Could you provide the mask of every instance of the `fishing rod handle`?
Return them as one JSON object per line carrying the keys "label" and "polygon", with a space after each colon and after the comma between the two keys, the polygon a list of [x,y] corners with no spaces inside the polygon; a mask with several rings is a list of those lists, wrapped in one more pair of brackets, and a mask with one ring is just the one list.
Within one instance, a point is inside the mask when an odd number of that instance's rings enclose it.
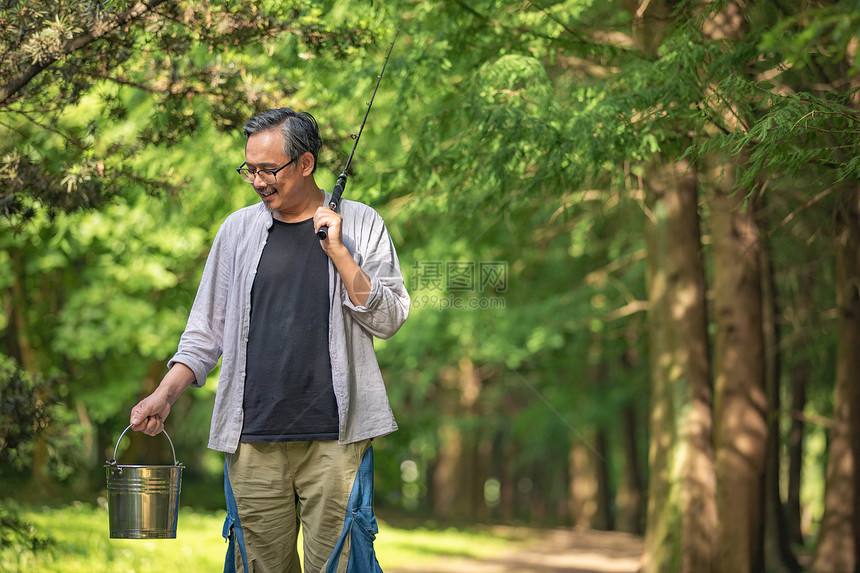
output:
{"label": "fishing rod handle", "polygon": [[[328,205],[331,210],[335,212],[339,210],[340,199],[342,195],[346,181],[342,174],[342,176],[338,178],[337,182],[333,190],[331,199]],[[319,240],[326,240],[328,233],[328,225],[323,225],[316,233]]]}

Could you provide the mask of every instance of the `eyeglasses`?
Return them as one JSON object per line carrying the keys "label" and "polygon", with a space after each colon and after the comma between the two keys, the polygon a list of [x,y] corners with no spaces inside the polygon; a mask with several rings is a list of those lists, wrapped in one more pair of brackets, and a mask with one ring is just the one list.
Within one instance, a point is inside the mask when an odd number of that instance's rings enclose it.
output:
{"label": "eyeglasses", "polygon": [[276,174],[294,162],[295,158],[284,165],[274,170],[268,169],[262,169],[258,170],[245,167],[246,161],[236,170],[246,182],[253,184],[255,181],[258,175],[264,183],[271,185],[276,183]]}

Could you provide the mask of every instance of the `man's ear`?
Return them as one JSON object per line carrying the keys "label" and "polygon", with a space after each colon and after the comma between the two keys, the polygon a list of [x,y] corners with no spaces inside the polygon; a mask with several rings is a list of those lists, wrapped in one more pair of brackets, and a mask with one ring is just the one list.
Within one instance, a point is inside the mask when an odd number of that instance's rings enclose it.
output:
{"label": "man's ear", "polygon": [[308,176],[313,173],[315,164],[315,160],[313,154],[309,152],[304,152],[299,159],[299,164],[301,168],[303,176]]}

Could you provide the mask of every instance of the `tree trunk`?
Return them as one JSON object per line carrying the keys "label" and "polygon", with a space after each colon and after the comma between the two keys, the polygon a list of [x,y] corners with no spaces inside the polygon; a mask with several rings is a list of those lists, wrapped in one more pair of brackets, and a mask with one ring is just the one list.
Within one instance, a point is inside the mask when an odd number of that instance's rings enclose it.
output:
{"label": "tree trunk", "polygon": [[[644,479],[640,453],[639,428],[638,423],[639,417],[636,405],[632,402],[625,405],[622,411],[622,422],[620,430],[620,438],[624,460],[619,490],[616,499],[618,510],[618,518],[615,525],[618,530],[639,535],[643,533],[644,522],[645,498],[643,489]],[[631,347],[622,356],[622,362],[625,372],[631,372],[641,364],[638,351]],[[637,339],[641,336],[640,329],[636,326],[631,326],[626,336],[632,339]]]}
{"label": "tree trunk", "polygon": [[[641,573],[653,573],[664,571],[706,573],[716,570],[716,517],[710,375],[706,312],[706,293],[698,214],[698,193],[695,169],[685,161],[674,162],[657,156],[647,170],[644,182],[651,224],[648,228],[648,258],[649,334],[651,369],[651,401],[648,498],[644,549],[641,561]],[[675,0],[625,0],[625,7],[631,14],[634,46],[654,57],[678,6]]]}
{"label": "tree trunk", "polygon": [[547,476],[545,464],[537,463],[532,465],[530,473],[535,486],[529,498],[529,515],[532,521],[538,523],[546,523],[549,515],[549,506],[546,496],[542,493],[550,487],[550,483],[554,481],[555,476]]}
{"label": "tree trunk", "polygon": [[751,203],[743,210],[739,197],[733,196],[734,184],[733,172],[724,167],[717,176],[711,218],[715,262],[714,301],[717,330],[715,345],[715,394],[714,398],[715,436],[720,570],[733,573],[750,573],[763,571],[763,483],[767,433],[763,362],[761,281],[759,237]]}
{"label": "tree trunk", "polygon": [[[587,453],[589,457],[589,465],[594,475],[596,489],[595,493],[596,511],[588,525],[591,529],[607,531],[613,529],[613,522],[611,504],[610,467],[608,462],[609,456],[609,442],[606,430],[602,425],[596,428],[592,435],[591,446]],[[603,389],[608,387],[610,383],[609,369],[606,363],[594,364],[590,369],[590,377],[595,388]],[[602,348],[598,350],[600,343],[596,341],[591,351],[602,352]]]}
{"label": "tree trunk", "polygon": [[855,188],[847,192],[839,207],[836,219],[835,253],[836,265],[837,340],[836,373],[834,404],[834,423],[830,434],[824,510],[819,539],[812,568],[815,573],[855,572],[858,568],[858,522],[860,499],[860,480],[857,475],[860,441],[860,348],[860,190]]}
{"label": "tree trunk", "polygon": [[[714,191],[711,219],[712,242],[714,246],[714,302],[717,331],[714,358],[714,443],[716,460],[719,561],[719,570],[733,573],[764,572],[763,525],[763,487],[767,432],[761,280],[760,239],[752,199],[746,207],[742,207],[743,191],[738,191],[735,184],[736,170],[743,160],[742,154],[727,161],[722,157],[705,158],[712,172]],[[746,36],[748,24],[746,2],[742,0],[713,1],[705,0],[701,7],[714,10],[703,23],[702,36],[715,43],[740,41]],[[746,113],[725,99],[720,99],[713,110],[730,130],[745,130],[749,119]],[[718,94],[720,89],[714,85],[710,91]]]}
{"label": "tree trunk", "polygon": [[488,502],[486,495],[485,488],[488,481],[493,475],[492,470],[493,442],[490,437],[479,433],[476,437],[474,451],[474,465],[472,490],[473,508],[473,516],[477,516],[480,519],[486,521],[490,519],[492,509]]}
{"label": "tree trunk", "polygon": [[642,534],[643,510],[642,474],[640,465],[637,441],[638,429],[636,423],[636,411],[632,405],[627,405],[622,412],[622,420],[621,437],[624,455],[624,461],[622,473],[622,485],[617,500],[619,515],[616,526],[617,530],[637,534]]}
{"label": "tree trunk", "polygon": [[440,444],[433,473],[434,490],[433,507],[433,515],[440,517],[468,517],[472,509],[468,494],[471,483],[471,472],[469,466],[469,456],[463,433],[460,428],[452,424],[440,426],[439,431]]}
{"label": "tree trunk", "polygon": [[[443,517],[453,517],[474,518],[480,508],[484,508],[483,483],[487,476],[481,475],[478,451],[478,439],[470,434],[463,432],[456,422],[444,425],[439,428],[440,445],[433,475],[433,514]],[[476,407],[480,394],[482,381],[471,359],[463,358],[455,369],[445,375],[442,382],[447,391],[444,399],[447,405],[445,418],[452,420],[468,419],[477,415]]]}
{"label": "tree trunk", "polygon": [[609,465],[607,461],[609,457],[607,435],[605,429],[601,428],[595,433],[594,445],[596,452],[590,452],[596,476],[597,494],[597,511],[591,524],[592,529],[607,531],[614,529],[611,509],[611,491],[609,475]]}
{"label": "tree trunk", "polygon": [[588,446],[580,440],[576,440],[571,447],[569,463],[570,469],[569,484],[570,512],[574,526],[592,528],[598,514],[598,492],[599,488],[597,474],[594,465],[595,456],[589,451]]}
{"label": "tree trunk", "polygon": [[670,571],[700,573],[714,572],[716,560],[716,517],[710,374],[706,314],[705,284],[698,216],[698,193],[695,169],[683,162],[663,164],[653,168],[645,181],[650,208],[651,224],[648,229],[649,335],[652,373],[649,463],[650,477],[644,550],[641,566],[642,573]]}
{"label": "tree trunk", "polygon": [[[805,408],[807,399],[807,388],[810,378],[811,366],[808,358],[804,357],[801,362],[795,363],[790,376],[791,417],[787,448],[788,464],[787,489],[785,506],[787,529],[792,543],[802,545],[804,541],[804,533],[802,523],[801,498],[800,499],[803,462],[803,445],[805,429],[802,414]],[[808,276],[800,276],[800,287],[796,303],[796,320],[799,325],[800,335],[794,345],[798,348],[806,348],[810,341],[807,325],[814,308],[811,281]]]}
{"label": "tree trunk", "polygon": [[502,447],[501,459],[500,482],[500,492],[499,509],[498,514],[501,521],[506,522],[510,522],[515,518],[516,514],[517,482],[517,475],[514,468],[514,463],[515,457],[513,448],[509,446]]}
{"label": "tree trunk", "polygon": [[798,572],[800,568],[792,552],[780,491],[781,459],[780,419],[782,358],[780,350],[781,342],[781,332],[777,318],[779,310],[770,245],[763,237],[760,241],[760,264],[762,279],[762,311],[766,399],[768,403],[764,490],[764,541],[765,557],[769,571],[776,573]]}
{"label": "tree trunk", "polygon": [[[10,255],[12,281],[7,292],[5,313],[8,319],[3,338],[7,355],[14,360],[19,368],[31,374],[38,371],[35,349],[30,341],[27,312],[34,297],[27,289],[25,262],[21,250],[13,250]],[[53,483],[48,471],[49,453],[44,434],[40,433],[32,439],[33,450],[30,471],[32,487],[43,495],[47,495]]]}
{"label": "tree trunk", "polygon": [[27,324],[27,319],[24,313],[30,306],[30,300],[24,282],[26,275],[22,252],[14,249],[10,254],[10,261],[12,281],[4,298],[7,302],[5,312],[8,321],[4,332],[5,354],[16,360],[20,368],[31,373],[35,370],[35,354],[26,330]]}

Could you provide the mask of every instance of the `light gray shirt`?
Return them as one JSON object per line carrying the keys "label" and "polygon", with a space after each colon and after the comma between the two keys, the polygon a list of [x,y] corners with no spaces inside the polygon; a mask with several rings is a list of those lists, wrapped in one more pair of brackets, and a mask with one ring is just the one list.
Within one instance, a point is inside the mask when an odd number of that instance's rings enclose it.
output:
{"label": "light gray shirt", "polygon": [[[329,348],[333,384],[339,416],[339,443],[344,444],[385,435],[397,429],[373,347],[373,338],[390,338],[407,319],[410,303],[395,249],[381,216],[369,206],[344,199],[339,207],[343,220],[341,233],[344,244],[371,281],[371,291],[365,306],[355,306],[350,300],[342,279],[329,259]],[[176,353],[169,362],[169,367],[178,362],[187,365],[195,374],[194,386],[204,386],[207,376],[221,357],[221,367],[210,431],[209,448],[231,453],[237,449],[244,419],[243,402],[252,288],[256,271],[272,222],[272,214],[260,203],[239,210],[229,215],[218,231],[207,259],[200,285]],[[301,332],[285,332],[283,337],[302,336]],[[331,196],[326,193],[325,205]]]}

